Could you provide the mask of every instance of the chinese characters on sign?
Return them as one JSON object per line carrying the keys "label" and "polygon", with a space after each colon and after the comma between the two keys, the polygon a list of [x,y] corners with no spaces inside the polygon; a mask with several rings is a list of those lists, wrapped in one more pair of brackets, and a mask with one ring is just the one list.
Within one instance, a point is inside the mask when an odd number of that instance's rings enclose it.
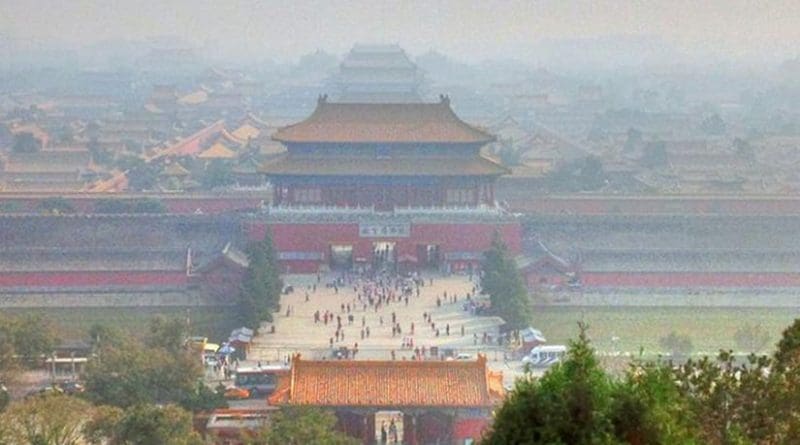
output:
{"label": "chinese characters on sign", "polygon": [[359,224],[359,236],[364,238],[379,237],[410,237],[410,224],[406,223],[380,223],[376,224],[366,223]]}

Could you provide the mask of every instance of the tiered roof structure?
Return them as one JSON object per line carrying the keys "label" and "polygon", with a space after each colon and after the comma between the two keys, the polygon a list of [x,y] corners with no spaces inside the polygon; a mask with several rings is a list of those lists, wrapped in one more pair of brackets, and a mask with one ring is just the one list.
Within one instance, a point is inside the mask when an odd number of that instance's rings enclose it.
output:
{"label": "tiered roof structure", "polygon": [[340,73],[337,79],[340,93],[338,100],[343,102],[408,103],[421,102],[421,97],[419,91],[422,76],[417,67],[409,58],[403,49],[396,45],[355,45],[340,65]]}
{"label": "tiered roof structure", "polygon": [[[311,175],[344,176],[498,176],[509,172],[498,163],[481,155],[474,149],[494,140],[493,136],[460,120],[450,108],[449,99],[443,96],[438,103],[377,104],[367,103],[332,103],[322,96],[314,113],[301,123],[281,128],[272,137],[290,147],[286,156],[264,166],[263,171],[271,176],[307,176]],[[376,144],[387,146],[387,153],[376,155],[374,148]],[[361,149],[335,149],[335,144],[364,147]],[[418,149],[414,146],[430,146],[429,150]]]}

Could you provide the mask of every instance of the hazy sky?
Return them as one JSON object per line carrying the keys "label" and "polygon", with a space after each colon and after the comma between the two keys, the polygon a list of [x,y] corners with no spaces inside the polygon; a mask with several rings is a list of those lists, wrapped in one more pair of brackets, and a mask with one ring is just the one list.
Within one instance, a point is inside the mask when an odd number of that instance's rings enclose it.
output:
{"label": "hazy sky", "polygon": [[738,57],[765,54],[795,55],[800,38],[800,1],[681,0],[615,1],[608,0],[574,1],[427,0],[423,1],[233,0],[0,0],[0,36],[10,39],[19,47],[33,47],[56,42],[72,45],[122,38],[139,40],[153,35],[176,35],[199,47],[223,49],[237,55],[260,54],[285,59],[319,48],[338,53],[343,52],[355,42],[397,42],[415,54],[433,48],[471,60],[497,55],[506,57],[543,39],[581,38],[614,35],[643,35],[660,37],[678,50]]}

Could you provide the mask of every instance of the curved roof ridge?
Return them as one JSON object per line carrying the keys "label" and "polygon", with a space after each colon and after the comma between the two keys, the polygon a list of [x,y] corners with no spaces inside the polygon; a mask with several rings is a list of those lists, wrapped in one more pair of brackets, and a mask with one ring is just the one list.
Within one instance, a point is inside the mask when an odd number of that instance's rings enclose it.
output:
{"label": "curved roof ridge", "polygon": [[484,130],[469,124],[458,117],[450,106],[449,96],[441,96],[440,102],[414,103],[384,103],[328,102],[327,95],[319,96],[317,106],[310,116],[300,122],[281,128],[272,135],[273,140],[292,143],[314,142],[367,143],[477,143],[484,144],[494,141],[495,137]]}

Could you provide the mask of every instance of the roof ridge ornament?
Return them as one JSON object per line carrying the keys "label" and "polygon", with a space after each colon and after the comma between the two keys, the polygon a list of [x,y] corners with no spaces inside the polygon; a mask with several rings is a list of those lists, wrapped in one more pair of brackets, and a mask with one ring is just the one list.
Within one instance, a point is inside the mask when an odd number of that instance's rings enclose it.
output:
{"label": "roof ridge ornament", "polygon": [[327,103],[328,95],[326,94],[320,94],[318,97],[318,104],[323,104]]}
{"label": "roof ridge ornament", "polygon": [[440,101],[440,102],[442,105],[449,106],[450,104],[450,100],[449,95],[441,94],[439,95]]}

